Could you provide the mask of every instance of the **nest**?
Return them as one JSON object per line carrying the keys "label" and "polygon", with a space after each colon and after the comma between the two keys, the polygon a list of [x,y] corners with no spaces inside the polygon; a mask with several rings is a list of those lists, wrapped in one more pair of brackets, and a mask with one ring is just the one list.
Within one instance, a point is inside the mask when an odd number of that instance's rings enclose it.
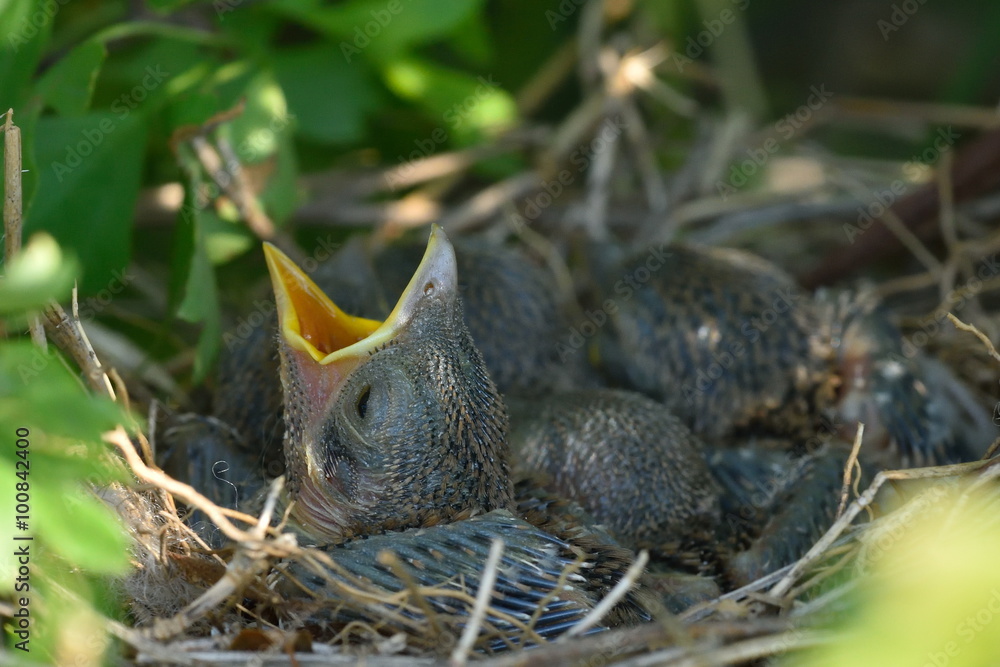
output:
{"label": "nest", "polygon": [[[493,586],[502,572],[503,543],[493,545],[477,589],[458,578],[430,588],[411,580],[388,551],[378,559],[399,581],[391,590],[338,568],[323,550],[301,546],[275,517],[281,488],[275,483],[259,516],[247,516],[216,505],[193,489],[146,465],[136,444],[121,430],[109,436],[144,489],[116,488],[110,496],[134,535],[136,568],[121,584],[132,604],[133,625],[111,624],[111,631],[135,651],[134,659],[141,664],[323,664],[416,665],[476,663],[486,665],[545,664],[626,665],[736,665],[786,655],[846,640],[836,623],[850,610],[851,598],[888,546],[910,530],[918,518],[936,514],[949,521],[986,502],[997,517],[999,465],[993,457],[1000,443],[983,442],[983,460],[946,466],[879,472],[867,489],[858,488],[856,470],[860,433],[845,469],[841,505],[835,522],[802,558],[751,583],[674,615],[662,611],[649,623],[594,633],[601,620],[638,582],[647,558],[641,552],[626,575],[598,606],[575,619],[571,630],[549,640],[537,625],[538,617],[518,618],[496,602]],[[927,347],[971,387],[981,405],[995,390],[995,374],[983,366],[1000,360],[985,334],[949,315],[955,329]],[[224,552],[213,551],[184,522],[175,500],[202,512],[231,543]],[[286,595],[304,573],[325,579],[331,595],[312,598]],[[560,581],[570,580],[583,563],[582,557],[559,572]],[[890,281],[874,288],[885,299],[903,287]]]}
{"label": "nest", "polygon": [[[841,639],[830,623],[846,610],[846,600],[887,547],[913,526],[915,518],[937,514],[949,519],[968,511],[971,505],[988,503],[990,516],[1000,516],[996,479],[1000,472],[996,459],[947,466],[880,472],[870,486],[845,505],[834,524],[801,559],[746,586],[690,608],[678,616],[663,613],[649,623],[584,636],[636,581],[646,561],[643,553],[614,590],[570,631],[550,642],[534,631],[534,619],[523,623],[490,602],[502,552],[499,541],[491,549],[477,594],[457,580],[435,587],[418,586],[397,568],[401,586],[393,592],[342,570],[321,550],[299,546],[293,534],[269,526],[280,484],[274,486],[262,516],[244,531],[228,518],[236,513],[216,506],[193,490],[144,465],[123,430],[110,435],[137,476],[154,487],[143,491],[118,487],[111,496],[134,536],[136,568],[122,583],[133,607],[134,627],[114,624],[111,631],[134,649],[139,664],[288,664],[353,664],[362,656],[369,665],[462,664],[471,658],[479,664],[729,665],[789,653]],[[173,497],[205,512],[233,542],[224,559],[209,550],[180,519]],[[290,569],[326,577],[336,593],[310,602],[282,597],[277,580],[295,581]],[[497,645],[499,618],[518,631],[531,647]],[[358,620],[323,625],[315,619],[352,617]],[[442,597],[454,603],[455,614],[439,612]],[[571,578],[581,564],[569,563],[561,576]],[[385,552],[384,560],[391,570],[393,553]],[[879,512],[880,503],[893,507]]]}

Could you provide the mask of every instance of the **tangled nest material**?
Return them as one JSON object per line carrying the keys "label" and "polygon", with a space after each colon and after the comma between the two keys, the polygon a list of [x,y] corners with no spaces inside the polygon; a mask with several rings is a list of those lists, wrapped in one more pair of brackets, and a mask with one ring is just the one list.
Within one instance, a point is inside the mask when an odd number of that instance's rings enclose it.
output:
{"label": "tangled nest material", "polygon": [[[675,665],[738,664],[844,640],[834,624],[879,556],[922,518],[937,514],[951,519],[984,502],[990,505],[988,516],[1000,517],[996,478],[1000,473],[995,455],[1000,440],[987,447],[983,460],[961,464],[878,473],[868,489],[857,489],[857,446],[845,469],[841,509],[834,524],[801,559],[746,586],[672,616],[664,613],[649,624],[576,637],[596,622],[636,582],[646,561],[643,553],[617,588],[575,630],[552,642],[533,633],[533,618],[526,623],[507,618],[533,647],[494,653],[499,632],[491,630],[490,619],[505,618],[505,611],[491,607],[490,594],[503,546],[494,543],[477,591],[458,579],[436,588],[417,585],[389,560],[382,561],[400,578],[400,589],[392,593],[343,571],[335,580],[327,573],[337,566],[320,550],[298,546],[294,535],[271,526],[281,482],[275,482],[259,518],[219,507],[192,488],[145,464],[135,444],[121,429],[106,436],[144,486],[114,489],[108,495],[134,535],[136,568],[122,583],[133,608],[134,628],[111,622],[111,631],[135,650],[139,664],[285,664],[291,657],[299,664],[352,664],[362,655],[370,665],[463,664],[471,659],[487,665],[554,664]],[[292,566],[328,578],[337,595],[305,601],[284,599],[274,585]],[[233,544],[224,554],[214,554],[183,521],[174,500],[202,511]],[[984,333],[950,316],[957,328],[966,330],[981,354],[1000,360]],[[440,614],[428,599],[452,598],[463,614]],[[363,619],[325,627],[315,619],[347,615]],[[562,576],[570,577],[579,563],[568,566]]]}
{"label": "tangled nest material", "polygon": [[[436,614],[425,599],[446,594],[487,616],[504,614],[487,608],[488,595],[473,596],[460,582],[437,589],[407,585],[401,593],[389,594],[360,579],[339,586],[337,599],[319,600],[307,606],[282,600],[269,583],[275,578],[274,564],[296,562],[320,574],[333,564],[321,550],[299,547],[292,535],[267,526],[273,502],[246,532],[222,518],[220,529],[236,541],[228,563],[196,556],[198,539],[180,520],[170,494],[209,514],[224,517],[228,512],[142,463],[123,430],[108,436],[120,448],[137,476],[154,487],[146,490],[116,489],[117,506],[135,538],[136,569],[123,583],[133,605],[136,627],[114,625],[111,631],[135,649],[139,664],[285,664],[290,654],[300,664],[352,664],[361,655],[372,665],[464,663],[473,653],[488,647],[491,637],[466,616]],[[873,561],[921,516],[962,514],[970,504],[983,502],[977,492],[988,489],[993,517],[1000,502],[995,483],[1000,471],[995,458],[971,463],[879,473],[870,487],[849,503],[829,531],[800,560],[749,585],[692,608],[677,617],[667,615],[642,626],[547,642],[536,636],[534,648],[514,650],[476,661],[485,665],[546,664],[684,665],[705,664],[737,664],[839,640],[836,632],[828,627]],[[329,611],[360,610],[377,623],[350,622],[322,643],[323,630],[300,622],[322,608]],[[886,513],[872,512],[883,486],[909,481],[917,490],[897,486],[897,507]],[[481,590],[487,592],[499,559],[488,560]],[[638,563],[609,598],[633,584],[643,563]],[[856,520],[868,512],[875,518],[860,524]]]}

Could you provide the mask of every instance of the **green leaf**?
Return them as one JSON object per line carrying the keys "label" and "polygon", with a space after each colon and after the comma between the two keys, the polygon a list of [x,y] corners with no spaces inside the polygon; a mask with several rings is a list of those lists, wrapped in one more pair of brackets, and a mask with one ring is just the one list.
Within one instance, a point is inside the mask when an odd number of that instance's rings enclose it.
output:
{"label": "green leaf", "polygon": [[69,294],[79,269],[76,259],[65,257],[54,239],[48,234],[40,233],[32,237],[17,256],[12,259],[3,279],[0,283],[0,314],[22,313],[41,309],[50,300],[61,300]]}
{"label": "green leaf", "polygon": [[218,354],[221,344],[221,311],[213,267],[208,255],[204,217],[205,213],[193,200],[189,191],[178,222],[174,262],[175,271],[174,285],[180,289],[174,298],[180,300],[176,313],[178,317],[192,323],[204,323],[197,346],[194,367],[195,382],[201,381],[207,374]]}
{"label": "green leaf", "polygon": [[377,81],[365,62],[347,63],[337,47],[327,44],[286,50],[276,55],[274,61],[278,80],[283,90],[299,136],[325,143],[346,143],[360,140],[364,135],[366,117],[376,109],[379,101]]}
{"label": "green leaf", "polygon": [[[0,50],[0,111],[6,111],[9,107],[18,110],[28,97],[30,81],[37,68],[51,32],[51,7],[46,15],[42,0],[14,0],[0,3],[0,26],[3,26],[3,44]],[[35,16],[40,16],[43,20],[33,21]]]}
{"label": "green leaf", "polygon": [[861,548],[859,559],[864,566],[859,586],[850,589],[844,602],[849,605],[831,636],[835,640],[785,658],[780,664],[789,666],[870,665],[901,667],[912,665],[933,665],[953,667],[976,667],[995,664],[1000,643],[1000,571],[996,566],[996,556],[1000,551],[1000,527],[996,486],[941,483],[924,487],[903,508],[866,526],[866,531],[860,535]]}
{"label": "green leaf", "polygon": [[473,76],[416,59],[396,61],[385,70],[386,84],[399,96],[412,100],[427,110],[446,134],[465,142],[478,138],[484,131],[494,131],[512,125],[516,120],[516,104],[513,99],[503,88],[504,82],[497,80],[491,75]]}
{"label": "green leaf", "polygon": [[113,114],[92,114],[76,117],[51,117],[38,119],[36,149],[39,183],[37,193],[27,214],[25,227],[27,231],[45,230],[53,234],[62,245],[75,251],[85,268],[79,288],[84,295],[98,292],[120,278],[120,272],[129,261],[133,212],[140,183],[146,139],[146,117],[142,114],[124,108]]}
{"label": "green leaf", "polygon": [[239,97],[244,100],[244,112],[225,126],[237,157],[241,164],[253,164],[261,162],[275,154],[282,136],[291,132],[292,126],[296,119],[290,114],[285,94],[272,73],[259,73],[251,79],[243,81],[244,86],[240,91]]}
{"label": "green leaf", "polygon": [[[107,399],[89,395],[56,355],[44,352],[26,341],[0,343],[0,432],[26,439],[30,445],[23,448],[8,447],[0,450],[0,476],[15,483],[26,483],[30,506],[29,533],[38,536],[48,549],[64,556],[74,565],[102,572],[120,571],[126,564],[126,542],[109,509],[84,492],[83,482],[100,484],[121,477],[121,472],[103,461],[104,445],[98,443],[99,435],[122,422],[126,416],[119,405]],[[0,509],[12,518],[12,493],[0,498]],[[0,557],[0,569],[9,567],[10,562]],[[23,480],[14,475],[17,471],[23,472]]]}
{"label": "green leaf", "polygon": [[490,36],[490,32],[482,13],[468,15],[461,25],[454,29],[450,34],[451,45],[462,57],[468,60],[469,64],[480,68],[487,67],[490,60],[494,56]]}
{"label": "green leaf", "polygon": [[[38,99],[30,95],[30,83],[50,38],[52,20],[42,21],[40,27],[31,23],[32,18],[41,8],[43,1],[21,0],[0,1],[0,24],[3,28],[4,43],[0,49],[0,113],[4,113],[10,108],[14,109],[14,121],[22,130],[22,169],[26,170],[23,174],[22,193],[24,211],[28,208],[37,187],[37,182],[34,158],[34,130],[41,105]],[[0,192],[5,189],[0,178]]]}
{"label": "green leaf", "polygon": [[276,157],[276,168],[260,198],[263,205],[273,220],[279,225],[284,223],[297,209],[301,203],[301,194],[298,182],[298,167],[295,151],[290,133],[283,133],[279,139],[278,151]]}
{"label": "green leaf", "polygon": [[78,380],[72,376],[55,353],[43,351],[27,342],[13,342],[0,346],[0,423],[42,427],[46,434],[84,440],[92,439],[125,419],[120,407],[107,399],[101,399],[87,395]]}
{"label": "green leaf", "polygon": [[[193,42],[181,41],[158,35],[145,40],[140,40],[125,54],[117,54],[107,60],[102,68],[93,102],[95,107],[107,107],[119,118],[139,112],[151,118],[161,107],[202,82],[219,64],[205,47]],[[122,24],[123,28],[132,27],[136,24]],[[103,41],[96,36],[92,40]]]}
{"label": "green leaf", "polygon": [[108,445],[102,441],[98,442],[96,432],[91,436],[94,440],[69,439],[42,432],[37,428],[44,428],[44,424],[40,424],[32,431],[31,440],[32,444],[31,465],[43,471],[44,483],[51,482],[57,486],[85,482],[97,485],[113,482],[129,483],[132,479],[123,466],[110,466],[106,459]]}
{"label": "green leaf", "polygon": [[[261,202],[273,220],[279,224],[291,214],[299,203],[299,196],[297,182],[298,170],[292,140],[295,128],[301,125],[299,118],[289,110],[285,94],[272,72],[262,72],[247,82],[241,96],[245,103],[244,112],[221,130],[227,134],[236,155],[241,164],[250,165],[272,159],[275,168],[268,179],[267,186],[260,197]],[[212,253],[213,262],[217,263],[217,255]],[[322,131],[329,130],[323,126]]]}
{"label": "green leaf", "polygon": [[323,32],[339,42],[336,46],[342,58],[354,65],[361,56],[387,63],[413,47],[446,37],[471,16],[483,10],[483,0],[459,2],[441,2],[437,0],[356,0],[333,6],[315,6],[311,3],[273,3],[271,9],[298,20],[312,29]]}
{"label": "green leaf", "polygon": [[[128,566],[128,539],[122,527],[109,508],[78,486],[60,486],[36,482],[33,497],[35,533],[44,539],[48,547],[68,561],[93,573],[122,573]],[[44,470],[38,469],[39,474],[30,478],[36,480],[44,480]]]}
{"label": "green leaf", "polygon": [[[155,9],[164,12],[172,12],[185,5],[190,4],[191,0],[148,0],[148,4]],[[229,4],[229,1],[224,4]]]}
{"label": "green leaf", "polygon": [[107,52],[103,43],[91,40],[78,46],[49,69],[38,81],[37,91],[45,100],[47,104],[63,115],[78,115],[84,113],[89,107],[94,90],[96,79]]}

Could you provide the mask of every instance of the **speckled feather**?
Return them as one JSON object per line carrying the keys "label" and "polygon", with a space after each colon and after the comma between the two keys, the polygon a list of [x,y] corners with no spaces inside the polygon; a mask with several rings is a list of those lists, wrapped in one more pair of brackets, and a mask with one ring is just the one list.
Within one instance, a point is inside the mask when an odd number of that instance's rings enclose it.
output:
{"label": "speckled feather", "polygon": [[627,546],[674,551],[684,542],[709,540],[720,518],[719,489],[704,462],[703,446],[683,424],[662,405],[636,393],[608,390],[560,393],[530,402],[512,402],[512,444],[518,454],[518,464],[528,471],[546,474],[550,490],[578,502]]}
{"label": "speckled feather", "polygon": [[[650,254],[637,253],[618,265],[605,285],[604,296],[617,303],[600,340],[600,357],[612,378],[662,401],[698,434],[716,437],[753,424],[780,422],[784,426],[807,423],[811,397],[822,375],[824,361],[812,343],[816,317],[810,300],[799,292],[791,278],[763,260],[737,251],[670,245],[661,269],[650,273],[644,265]],[[634,290],[627,279],[638,286]]]}
{"label": "speckled feather", "polygon": [[788,461],[787,469],[775,480],[755,480],[759,489],[777,489],[776,493],[764,495],[768,502],[757,507],[762,525],[756,526],[748,545],[728,559],[726,573],[732,586],[742,586],[801,558],[832,524],[839,503],[844,467],[849,449],[846,443],[836,443],[829,447],[800,459]]}
{"label": "speckled feather", "polygon": [[[304,497],[297,515],[307,532],[316,527],[315,518],[330,525],[338,536],[430,525],[443,521],[464,510],[487,511],[510,507],[512,495],[509,477],[506,410],[463,323],[460,304],[432,300],[415,315],[405,331],[387,345],[372,352],[367,360],[347,377],[334,403],[320,407],[309,405],[294,376],[282,371],[287,429],[285,447],[290,496],[297,498],[321,480],[307,478],[304,461],[308,449],[323,463],[328,486],[336,500],[317,504],[315,495]],[[386,411],[362,436],[355,415],[361,395],[384,396]],[[318,417],[323,422],[314,437],[304,424]]]}
{"label": "speckled feather", "polygon": [[[590,573],[604,557],[599,550],[587,549],[560,539],[502,510],[449,524],[357,539],[323,547],[336,566],[318,573],[299,563],[289,564],[285,571],[314,594],[322,597],[324,607],[338,609],[330,620],[335,626],[356,620],[387,622],[384,615],[372,618],[369,607],[342,593],[336,583],[370,586],[393,593],[407,588],[390,567],[380,562],[379,555],[386,551],[396,554],[409,576],[420,586],[465,591],[467,598],[434,594],[425,589],[425,598],[435,611],[461,620],[469,616],[493,539],[503,539],[504,547],[482,636],[492,627],[507,640],[485,638],[485,646],[497,651],[509,644],[526,643],[526,637],[501,613],[530,626],[542,638],[554,638],[582,619],[614,581],[604,582]],[[618,605],[628,610],[611,614],[609,621],[626,617],[636,621],[650,619],[633,593]],[[304,592],[286,578],[278,582],[278,590],[287,596],[301,597]],[[572,566],[579,568],[559,585],[563,571]],[[596,633],[610,626],[608,620],[591,631]],[[416,611],[403,611],[412,618]]]}

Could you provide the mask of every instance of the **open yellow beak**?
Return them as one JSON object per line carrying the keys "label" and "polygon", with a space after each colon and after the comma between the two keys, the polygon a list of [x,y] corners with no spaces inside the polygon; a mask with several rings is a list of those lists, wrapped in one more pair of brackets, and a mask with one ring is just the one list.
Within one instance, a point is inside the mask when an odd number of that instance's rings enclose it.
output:
{"label": "open yellow beak", "polygon": [[275,293],[282,339],[290,347],[304,353],[323,366],[353,357],[360,357],[393,338],[410,320],[425,298],[453,297],[457,290],[457,272],[453,248],[441,228],[433,224],[424,257],[393,310],[384,322],[347,315],[284,253],[269,243],[264,243],[264,252]]}
{"label": "open yellow beak", "polygon": [[285,254],[270,243],[265,243],[263,248],[276,299],[282,338],[292,348],[306,353],[314,360],[322,364],[327,363],[330,356],[368,337],[380,327],[381,322],[346,314]]}

